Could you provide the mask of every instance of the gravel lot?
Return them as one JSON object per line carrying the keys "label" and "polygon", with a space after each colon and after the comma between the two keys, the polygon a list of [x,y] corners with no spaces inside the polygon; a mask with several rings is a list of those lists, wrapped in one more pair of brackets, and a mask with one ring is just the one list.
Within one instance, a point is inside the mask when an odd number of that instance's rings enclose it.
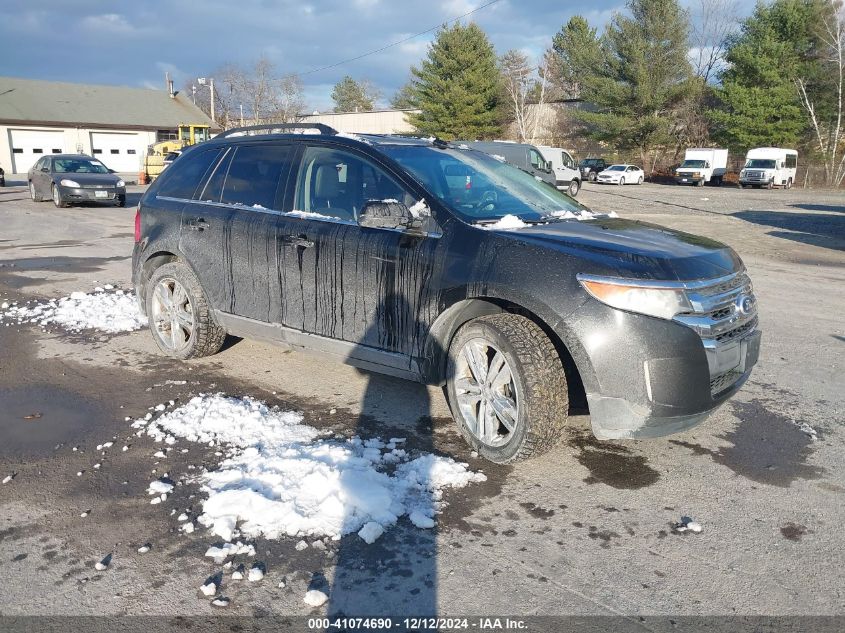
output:
{"label": "gravel lot", "polygon": [[[600,443],[590,437],[584,416],[574,418],[563,444],[546,456],[511,467],[498,467],[473,459],[454,430],[441,391],[337,365],[257,342],[233,341],[220,355],[183,364],[159,356],[148,332],[84,335],[28,325],[0,326],[0,474],[15,477],[0,487],[0,614],[218,614],[198,587],[222,569],[203,553],[218,540],[201,531],[181,535],[175,514],[200,507],[196,484],[179,485],[164,503],[151,506],[145,488],[165,471],[177,480],[216,460],[213,449],[193,444],[176,457],[154,458],[159,446],[146,437],[135,437],[124,417],[140,417],[157,404],[211,391],[253,396],[304,413],[306,423],[344,433],[408,437],[411,448],[429,445],[486,473],[488,481],[446,494],[448,505],[434,530],[422,531],[404,520],[370,546],[353,535],[322,549],[295,550],[296,539],[254,542],[267,573],[262,582],[223,580],[230,615],[322,613],[302,602],[307,588],[316,581],[330,586],[332,608],[348,614],[675,615],[845,615],[845,572],[842,564],[845,482],[845,195],[836,192],[689,188],[655,185],[618,187],[587,184],[578,198],[590,207],[719,239],[735,247],[746,263],[758,294],[764,338],[760,362],[740,394],[694,431],[662,440]],[[129,208],[55,209],[51,203],[32,203],[23,187],[0,189],[0,302],[61,297],[107,283],[129,287],[133,207],[142,188],[130,188]],[[685,515],[702,524],[701,534],[679,533],[672,528]],[[105,572],[94,567],[109,552],[114,556]],[[104,453],[95,447],[111,439],[116,445]],[[145,542],[153,545],[147,554],[136,552]]]}

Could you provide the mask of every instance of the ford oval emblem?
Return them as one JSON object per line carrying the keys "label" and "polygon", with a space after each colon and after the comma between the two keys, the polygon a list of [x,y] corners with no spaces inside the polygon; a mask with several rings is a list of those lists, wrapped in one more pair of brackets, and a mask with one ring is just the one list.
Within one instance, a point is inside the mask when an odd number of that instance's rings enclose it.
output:
{"label": "ford oval emblem", "polygon": [[744,295],[746,296],[741,296],[737,299],[735,304],[737,312],[741,314],[746,315],[750,314],[753,310],[755,306],[755,299],[751,296]]}

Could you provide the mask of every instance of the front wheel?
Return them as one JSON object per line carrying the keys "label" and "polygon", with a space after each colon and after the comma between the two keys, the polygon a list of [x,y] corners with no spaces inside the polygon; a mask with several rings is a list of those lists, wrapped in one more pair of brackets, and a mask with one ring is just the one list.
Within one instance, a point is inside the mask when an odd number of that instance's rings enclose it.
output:
{"label": "front wheel", "polygon": [[568,414],[568,392],[566,378],[560,358],[552,342],[534,322],[520,315],[505,313],[478,318],[464,325],[455,336],[450,346],[447,391],[450,408],[464,438],[483,457],[493,462],[502,464],[524,459],[543,453],[559,441]]}
{"label": "front wheel", "polygon": [[116,206],[122,208],[126,206],[126,196],[124,195],[118,195],[116,199]]}
{"label": "front wheel", "polygon": [[572,180],[569,185],[567,192],[572,198],[576,197],[580,189],[580,181],[576,180]]}
{"label": "front wheel", "polygon": [[596,173],[590,172],[588,176],[588,181],[590,182],[592,182],[596,181],[597,177]]}
{"label": "front wheel", "polygon": [[29,185],[29,189],[31,200],[35,202],[42,202],[42,197],[37,191],[36,187],[33,182],[30,181]]}
{"label": "front wheel", "polygon": [[54,203],[57,208],[65,208],[69,205],[62,199],[61,194],[57,186],[54,184],[51,189],[52,199]]}
{"label": "front wheel", "polygon": [[198,279],[189,267],[179,261],[163,265],[155,270],[145,286],[146,310],[155,342],[161,351],[174,358],[187,359],[213,355],[221,349],[227,333],[212,319],[211,310]]}
{"label": "front wheel", "polygon": [[793,186],[793,179],[790,177],[787,181],[786,185],[786,189],[791,189]]}
{"label": "front wheel", "polygon": [[621,177],[618,183],[619,186],[621,186],[625,184],[625,178],[623,177]]}

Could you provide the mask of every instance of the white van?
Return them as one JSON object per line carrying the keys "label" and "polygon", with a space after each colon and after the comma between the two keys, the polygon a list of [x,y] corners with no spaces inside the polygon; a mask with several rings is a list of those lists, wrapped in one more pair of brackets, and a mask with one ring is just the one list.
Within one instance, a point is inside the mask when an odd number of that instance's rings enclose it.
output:
{"label": "white van", "polygon": [[675,170],[675,181],[679,184],[691,184],[702,186],[708,182],[720,187],[726,172],[728,157],[728,149],[706,148],[691,148],[686,150],[684,162]]}
{"label": "white van", "polygon": [[780,186],[786,189],[791,188],[795,181],[797,165],[797,150],[768,147],[750,149],[746,156],[746,162],[739,176],[740,187],[751,186],[760,187],[764,186],[770,189],[774,186]]}
{"label": "white van", "polygon": [[575,197],[580,189],[581,183],[581,173],[576,162],[568,151],[560,148],[545,146],[536,146],[546,160],[551,163],[552,169],[555,176],[555,184],[558,189],[567,192],[570,196]]}

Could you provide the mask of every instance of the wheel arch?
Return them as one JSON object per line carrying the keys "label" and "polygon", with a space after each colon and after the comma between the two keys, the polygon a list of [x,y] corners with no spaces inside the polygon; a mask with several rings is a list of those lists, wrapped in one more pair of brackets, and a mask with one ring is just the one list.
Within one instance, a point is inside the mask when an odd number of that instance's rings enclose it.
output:
{"label": "wheel arch", "polygon": [[147,281],[150,279],[156,270],[165,264],[178,262],[187,266],[196,276],[196,271],[187,259],[176,249],[170,249],[162,248],[156,250],[149,255],[144,257],[141,264],[138,269],[138,274],[135,280],[136,293],[139,299],[140,304],[145,310],[146,304],[146,299],[145,294]]}
{"label": "wheel arch", "polygon": [[448,351],[452,341],[460,328],[467,323],[479,317],[503,313],[511,313],[520,315],[529,319],[542,329],[552,342],[562,363],[567,380],[569,394],[570,412],[583,412],[587,410],[586,391],[582,373],[592,371],[591,367],[586,367],[582,361],[577,363],[569,347],[576,347],[573,339],[565,342],[556,328],[551,326],[540,314],[541,310],[531,309],[519,303],[491,296],[481,296],[460,301],[449,307],[436,319],[429,332],[426,354],[427,368],[423,371],[425,382],[443,385],[447,379],[448,365]]}

